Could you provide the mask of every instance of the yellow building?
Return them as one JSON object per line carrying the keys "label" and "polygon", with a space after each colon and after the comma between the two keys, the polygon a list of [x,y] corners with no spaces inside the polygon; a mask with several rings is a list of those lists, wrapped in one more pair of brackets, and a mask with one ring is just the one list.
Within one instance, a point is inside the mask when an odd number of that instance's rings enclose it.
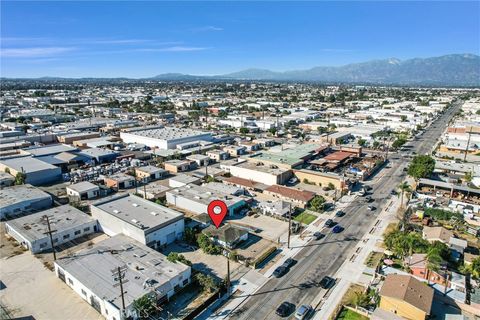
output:
{"label": "yellow building", "polygon": [[318,171],[302,169],[300,170],[294,170],[294,175],[302,182],[307,181],[321,187],[327,187],[330,183],[338,190],[343,190],[347,188],[344,178],[340,175],[333,173],[327,173]]}
{"label": "yellow building", "polygon": [[409,275],[399,275],[393,274],[387,276],[383,285],[380,291],[380,295],[381,299],[379,307],[384,310],[400,316],[405,319],[412,320],[425,320],[430,313],[433,299],[434,291],[426,284]]}

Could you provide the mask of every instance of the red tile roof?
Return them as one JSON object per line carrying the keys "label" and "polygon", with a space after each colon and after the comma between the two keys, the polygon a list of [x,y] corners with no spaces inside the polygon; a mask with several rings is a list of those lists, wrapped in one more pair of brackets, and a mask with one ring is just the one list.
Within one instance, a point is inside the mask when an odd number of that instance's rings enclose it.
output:
{"label": "red tile roof", "polygon": [[269,192],[278,194],[284,197],[304,202],[308,202],[317,195],[313,192],[295,189],[278,185],[273,185],[264,190]]}

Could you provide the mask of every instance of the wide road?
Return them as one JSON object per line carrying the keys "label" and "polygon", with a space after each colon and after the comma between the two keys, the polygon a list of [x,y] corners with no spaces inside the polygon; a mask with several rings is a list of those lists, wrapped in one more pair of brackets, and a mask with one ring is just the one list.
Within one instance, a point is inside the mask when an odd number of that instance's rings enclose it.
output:
{"label": "wide road", "polygon": [[[276,308],[284,301],[289,301],[298,307],[302,304],[311,304],[314,299],[323,289],[316,285],[325,275],[333,276],[346,259],[350,258],[353,249],[366,232],[368,232],[377,214],[386,203],[391,192],[405,177],[404,169],[407,165],[407,161],[392,154],[390,168],[385,168],[380,178],[373,184],[372,197],[375,201],[373,205],[378,208],[374,211],[369,211],[363,198],[359,197],[345,209],[346,215],[341,218],[337,218],[337,222],[346,229],[342,233],[334,234],[328,229],[324,230],[327,235],[323,240],[309,242],[295,257],[297,262],[286,275],[278,279],[273,277],[230,316],[236,319],[271,319],[280,318],[275,313]],[[460,104],[456,104],[436,120],[425,132],[422,137],[409,143],[414,151],[420,154],[430,151],[436,141],[452,117],[460,109]]]}

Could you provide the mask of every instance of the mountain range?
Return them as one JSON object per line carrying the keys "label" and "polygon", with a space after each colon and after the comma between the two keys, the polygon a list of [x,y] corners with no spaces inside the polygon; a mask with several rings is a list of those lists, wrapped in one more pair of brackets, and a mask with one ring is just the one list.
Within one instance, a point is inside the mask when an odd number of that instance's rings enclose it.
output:
{"label": "mountain range", "polygon": [[249,80],[294,81],[306,81],[344,83],[398,84],[403,85],[439,85],[462,86],[480,86],[480,56],[473,54],[453,54],[436,57],[402,60],[394,58],[349,64],[341,66],[321,66],[303,70],[294,70],[282,72],[278,72],[265,69],[249,69],[227,74],[211,76],[203,76],[175,73],[160,74],[149,79],[164,80],[191,80],[214,79]]}

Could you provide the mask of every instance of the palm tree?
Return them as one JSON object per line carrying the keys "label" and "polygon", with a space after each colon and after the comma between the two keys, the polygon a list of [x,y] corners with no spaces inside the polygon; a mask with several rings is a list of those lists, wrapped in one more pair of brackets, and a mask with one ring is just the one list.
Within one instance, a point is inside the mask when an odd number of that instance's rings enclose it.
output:
{"label": "palm tree", "polygon": [[404,194],[406,193],[410,193],[412,190],[411,186],[405,181],[398,186],[399,190],[400,188],[401,201],[401,205],[402,209],[404,205]]}

